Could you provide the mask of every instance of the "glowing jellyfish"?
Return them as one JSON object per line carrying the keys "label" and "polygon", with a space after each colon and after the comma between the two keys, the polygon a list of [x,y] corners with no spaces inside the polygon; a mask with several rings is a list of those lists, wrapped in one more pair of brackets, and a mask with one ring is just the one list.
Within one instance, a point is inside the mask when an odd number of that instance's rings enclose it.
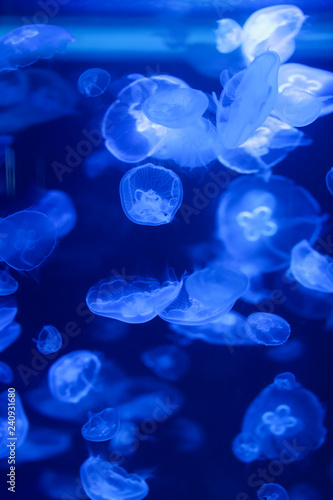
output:
{"label": "glowing jellyfish", "polygon": [[120,421],[118,413],[114,408],[106,408],[100,412],[92,415],[86,423],[82,427],[81,431],[82,435],[86,440],[96,442],[100,442],[107,441],[111,439],[116,435],[119,430],[120,425]]}
{"label": "glowing jellyfish", "polygon": [[303,286],[310,289],[325,293],[333,293],[333,259],[320,253],[313,249],[307,240],[303,240],[293,247],[291,254],[291,258],[290,271],[293,277]]}
{"label": "glowing jellyfish", "polygon": [[106,70],[99,68],[91,68],[82,73],[79,78],[77,84],[79,92],[84,95],[88,97],[95,97],[99,96],[105,92],[109,86],[111,79],[110,74]]}
{"label": "glowing jellyfish", "polygon": [[241,26],[237,22],[232,19],[228,18],[224,18],[216,22],[218,23],[218,27],[215,31],[216,43],[216,47],[218,51],[225,54],[231,52],[235,50],[241,45],[243,36],[243,32]]}
{"label": "glowing jellyfish", "polygon": [[86,302],[90,310],[95,314],[125,322],[134,324],[147,322],[157,316],[157,308],[163,308],[168,304],[173,301],[178,294],[181,287],[181,283],[177,281],[168,281],[161,285],[155,278],[135,278],[127,281],[121,277],[112,276],[109,280],[103,280],[89,290],[86,298]]}
{"label": "glowing jellyfish", "polygon": [[208,98],[202,91],[189,88],[173,88],[165,91],[158,91],[146,99],[143,103],[142,108],[144,113],[150,121],[164,126],[165,127],[179,129],[189,126],[204,114],[208,106],[209,102]]}
{"label": "glowing jellyfish", "polygon": [[16,303],[13,298],[9,298],[5,299],[0,299],[0,334],[1,336],[3,330],[10,325],[15,317],[18,311]]}
{"label": "glowing jellyfish", "polygon": [[0,257],[11,267],[18,270],[29,271],[39,266],[50,254],[54,248],[56,239],[56,229],[54,223],[45,215],[41,213],[33,211],[21,211],[7,217],[0,221]]}
{"label": "glowing jellyfish", "polygon": [[274,108],[274,113],[284,122],[294,127],[302,127],[310,124],[316,120],[320,116],[322,105],[320,99],[308,92],[290,87],[286,87],[277,97]]}
{"label": "glowing jellyfish", "polygon": [[180,178],[171,170],[148,163],[148,164],[134,168],[128,171],[121,180],[120,187],[121,204],[126,215],[132,222],[143,225],[151,225],[153,226],[170,223],[174,217],[182,202],[183,196],[183,190]]}
{"label": "glowing jellyfish", "polygon": [[238,459],[245,462],[250,462],[256,459],[278,459],[283,463],[290,463],[302,459],[312,450],[319,448],[325,440],[326,430],[323,425],[324,411],[316,396],[298,384],[293,373],[287,372],[275,377],[274,382],[262,391],[250,405],[243,419],[242,432],[233,442],[233,451]]}
{"label": "glowing jellyfish", "polygon": [[0,296],[5,296],[10,295],[16,292],[18,288],[18,282],[9,274],[8,270],[0,270]]}
{"label": "glowing jellyfish", "polygon": [[57,233],[57,238],[60,238],[68,234],[75,226],[77,218],[75,207],[69,195],[63,191],[55,190],[48,190],[44,195],[34,206],[33,210],[45,214],[55,225]]}
{"label": "glowing jellyfish", "polygon": [[256,343],[271,346],[284,344],[288,339],[290,335],[290,326],[288,322],[278,315],[264,312],[252,313],[247,319],[246,324],[246,330],[250,338],[252,338]]}
{"label": "glowing jellyfish", "polygon": [[9,324],[9,325],[3,328],[0,332],[0,352],[4,351],[4,350],[17,340],[21,333],[21,326],[17,323],[13,321]]}
{"label": "glowing jellyfish", "polygon": [[226,192],[222,195],[217,214],[217,235],[223,242],[227,251],[240,265],[242,270],[250,275],[272,271],[286,266],[289,261],[292,247],[305,237],[312,243],[317,239],[325,216],[320,216],[320,207],[310,193],[303,188],[295,185],[292,181],[284,177],[272,176],[268,182],[258,178],[245,176],[232,182]]}
{"label": "glowing jellyfish", "polygon": [[15,450],[23,444],[28,433],[29,426],[29,422],[27,418],[19,395],[15,389],[10,388],[0,394],[0,458],[9,457],[15,459],[16,455]]}
{"label": "glowing jellyfish", "polygon": [[158,315],[167,322],[185,325],[201,325],[217,319],[230,311],[234,304],[242,295],[246,290],[248,286],[248,280],[246,276],[239,272],[228,269],[223,266],[216,266],[195,272],[186,278],[178,296],[165,309],[159,308]]}
{"label": "glowing jellyfish", "polygon": [[57,400],[66,402],[77,403],[88,394],[93,387],[97,379],[98,374],[101,368],[101,362],[97,355],[87,350],[77,350],[61,357],[50,367],[48,374],[48,384],[50,392]]}
{"label": "glowing jellyfish", "polygon": [[269,50],[277,51],[282,63],[291,57],[295,49],[295,44],[294,39],[300,30],[304,21],[306,18],[301,10],[297,7],[293,5],[275,5],[275,6],[264,8],[256,11],[249,17],[243,27],[243,36],[242,49],[245,56],[250,62],[259,55]]}
{"label": "glowing jellyfish", "polygon": [[10,366],[4,362],[0,361],[0,382],[2,382],[4,384],[9,384],[13,381],[14,377],[14,376],[13,372]]}
{"label": "glowing jellyfish", "polygon": [[327,172],[326,177],[326,184],[327,188],[332,196],[333,194],[333,167]]}
{"label": "glowing jellyfish", "polygon": [[6,107],[15,105],[25,99],[27,95],[29,88],[28,78],[24,71],[11,71],[7,72],[0,72],[0,106]]}
{"label": "glowing jellyfish", "polygon": [[280,61],[277,53],[268,51],[254,59],[247,69],[240,72],[233,76],[226,84],[224,88],[219,101],[217,101],[217,111],[216,118],[217,130],[223,147],[231,149],[236,148],[246,141],[257,128],[261,126],[268,116],[273,108],[278,94],[278,73]]}
{"label": "glowing jellyfish", "polygon": [[139,429],[137,425],[133,422],[121,420],[120,427],[118,432],[110,442],[109,444],[109,448],[112,452],[112,461],[120,463],[124,456],[129,456],[135,453],[139,446],[140,442],[138,438],[138,433]]}
{"label": "glowing jellyfish", "polygon": [[260,489],[257,493],[258,499],[261,500],[289,500],[289,496],[286,490],[281,485],[274,483],[265,483]]}
{"label": "glowing jellyfish", "polygon": [[43,327],[38,336],[37,340],[32,339],[37,343],[37,349],[43,354],[51,354],[56,352],[60,350],[62,346],[62,337],[60,333],[57,328],[51,325],[48,325]]}
{"label": "glowing jellyfish", "polygon": [[186,352],[177,346],[175,345],[164,345],[152,349],[142,354],[141,358],[144,364],[152,370],[159,377],[174,381],[186,375],[189,367],[189,358]]}
{"label": "glowing jellyfish", "polygon": [[0,62],[0,71],[7,70],[14,70],[20,67],[25,67],[31,65],[39,59],[47,59],[52,57],[56,52],[64,52],[68,44],[74,41],[73,36],[65,29],[61,27],[48,24],[34,24],[30,25],[25,25],[15,29],[3,36],[0,40],[1,53]]}
{"label": "glowing jellyfish", "polygon": [[105,500],[109,499],[118,500],[140,500],[148,496],[149,488],[145,480],[137,474],[129,474],[122,468],[104,460],[98,456],[94,457],[92,456],[85,461],[81,466],[80,471],[80,476],[85,493],[93,500]]}

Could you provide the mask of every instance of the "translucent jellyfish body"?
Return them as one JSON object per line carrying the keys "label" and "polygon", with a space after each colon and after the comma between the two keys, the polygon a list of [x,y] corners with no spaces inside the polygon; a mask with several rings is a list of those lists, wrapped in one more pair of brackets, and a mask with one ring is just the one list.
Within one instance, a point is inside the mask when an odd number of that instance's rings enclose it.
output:
{"label": "translucent jellyfish body", "polygon": [[18,282],[9,274],[8,270],[0,270],[0,296],[5,296],[10,295],[16,292],[18,288]]}
{"label": "translucent jellyfish body", "polygon": [[0,382],[2,382],[4,384],[9,384],[13,381],[14,377],[14,376],[13,372],[10,366],[4,362],[0,361]]}
{"label": "translucent jellyfish body", "polygon": [[13,321],[5,327],[0,331],[0,352],[4,351],[4,350],[17,340],[21,333],[21,326],[17,323]]}
{"label": "translucent jellyfish body", "polygon": [[243,27],[243,36],[242,49],[245,56],[250,63],[254,58],[268,50],[272,50],[278,53],[282,63],[290,58],[295,49],[295,44],[294,39],[300,30],[303,23],[306,18],[301,10],[297,7],[293,5],[275,5],[275,6],[264,8],[256,11],[249,17]]}
{"label": "translucent jellyfish body", "polygon": [[259,313],[254,313],[249,316],[246,321],[246,329],[247,333],[256,343],[271,346],[284,344],[288,339],[290,335],[290,324],[280,316],[269,313],[261,312]]}
{"label": "translucent jellyfish body", "polygon": [[81,466],[80,471],[80,476],[84,490],[88,497],[94,500],[105,500],[109,499],[118,500],[140,500],[148,496],[149,488],[145,480],[137,474],[129,474],[122,468],[104,460],[98,456],[94,457],[92,456],[85,461]]}
{"label": "translucent jellyfish body", "polygon": [[86,440],[96,442],[100,442],[107,441],[111,439],[116,435],[119,430],[120,425],[120,421],[118,413],[114,408],[106,408],[100,412],[95,414],[91,416],[87,422],[83,425],[81,431],[82,435]]}
{"label": "translucent jellyfish body", "polygon": [[323,255],[313,249],[307,240],[303,240],[293,247],[291,254],[291,258],[290,271],[295,280],[299,282],[303,287],[325,293],[333,293],[333,260],[331,257]]}
{"label": "translucent jellyfish body", "polygon": [[74,41],[73,36],[65,29],[61,27],[48,24],[34,24],[30,25],[25,25],[15,29],[8,33],[0,39],[1,54],[0,61],[0,71],[7,70],[14,70],[20,67],[25,67],[34,63],[39,59],[46,59],[50,58],[57,52],[63,52],[69,43]]}
{"label": "translucent jellyfish body", "polygon": [[215,31],[216,43],[216,47],[219,52],[224,53],[229,53],[237,49],[241,45],[243,36],[243,32],[241,27],[235,20],[228,18],[224,18],[218,21],[217,20],[218,27]]}
{"label": "translucent jellyfish body", "polygon": [[246,141],[257,128],[261,126],[268,116],[273,108],[278,92],[278,73],[280,62],[279,57],[277,53],[268,51],[254,59],[247,69],[240,72],[233,76],[226,84],[221,95],[220,99],[217,103],[217,110],[216,121],[218,134],[223,147],[231,149],[236,148]]}
{"label": "translucent jellyfish body", "polygon": [[294,127],[302,127],[310,124],[316,120],[320,116],[322,105],[320,99],[313,95],[309,92],[295,88],[287,87],[277,97],[274,108],[274,113],[284,122]]}
{"label": "translucent jellyfish body", "polygon": [[289,496],[286,490],[281,485],[274,483],[266,483],[261,487],[257,493],[258,499],[261,500],[289,500]]}
{"label": "translucent jellyfish body", "polygon": [[239,262],[243,271],[250,275],[260,272],[267,272],[284,267],[289,261],[291,248],[304,238],[313,243],[319,235],[324,217],[320,217],[320,207],[310,193],[303,188],[295,185],[292,181],[284,177],[272,176],[268,183],[261,179],[247,176],[246,178],[242,177],[232,182],[226,192],[222,195],[217,214],[217,235],[223,242],[227,251],[235,260]]}
{"label": "translucent jellyfish body", "polygon": [[48,383],[49,389],[52,394],[57,400],[72,403],[77,403],[88,394],[94,385],[101,367],[101,362],[95,354],[87,350],[78,350],[63,356],[56,361],[50,368],[48,374]]}
{"label": "translucent jellyfish body", "polygon": [[102,94],[106,91],[110,84],[111,79],[110,75],[106,70],[99,68],[90,68],[80,75],[77,85],[79,92],[84,95],[88,97],[96,97]]}
{"label": "translucent jellyfish body", "polygon": [[15,450],[23,444],[27,435],[29,427],[29,423],[27,418],[19,395],[15,389],[10,388],[0,394],[0,458],[8,457],[15,458]]}
{"label": "translucent jellyfish body", "polygon": [[325,178],[326,182],[327,189],[328,189],[331,195],[333,195],[333,166],[327,173]]}
{"label": "translucent jellyfish body", "polygon": [[86,298],[86,302],[90,310],[95,314],[125,322],[134,324],[147,322],[157,316],[157,309],[163,308],[173,301],[178,294],[181,287],[181,283],[177,281],[165,282],[162,286],[155,278],[139,278],[127,281],[120,277],[113,276],[108,280],[103,280],[89,290]]}
{"label": "translucent jellyfish body", "polygon": [[54,223],[45,215],[41,213],[33,211],[21,211],[7,217],[0,221],[0,231],[1,235],[0,242],[0,256],[9,266],[15,269],[29,271],[39,266],[52,251],[55,245],[56,237],[56,229]]}
{"label": "translucent jellyfish body", "polygon": [[33,210],[45,214],[55,225],[57,233],[57,238],[60,238],[68,234],[74,227],[76,223],[77,217],[76,211],[73,202],[68,194],[59,190],[48,190],[42,197],[33,207]]}
{"label": "translucent jellyfish body", "polygon": [[186,352],[182,349],[175,345],[164,345],[152,349],[142,354],[141,358],[144,364],[152,370],[159,377],[169,380],[177,380],[187,373],[189,366],[189,358]]}
{"label": "translucent jellyfish body", "polygon": [[57,328],[51,325],[47,325],[43,327],[38,336],[38,339],[35,341],[37,345],[37,349],[43,354],[51,354],[59,351],[62,345],[62,337],[60,333]]}
{"label": "translucent jellyfish body", "polygon": [[7,298],[5,299],[0,299],[0,332],[1,332],[7,327],[11,324],[16,315],[18,310],[17,307],[15,300],[11,298]]}
{"label": "translucent jellyfish body", "polygon": [[246,412],[243,421],[241,434],[236,437],[233,443],[233,452],[239,460],[246,462],[265,458],[274,459],[278,458],[283,463],[290,463],[302,459],[311,451],[318,448],[324,442],[326,431],[323,425],[324,411],[316,396],[299,384],[292,373],[286,372],[275,377],[274,382],[262,391],[250,405]]}

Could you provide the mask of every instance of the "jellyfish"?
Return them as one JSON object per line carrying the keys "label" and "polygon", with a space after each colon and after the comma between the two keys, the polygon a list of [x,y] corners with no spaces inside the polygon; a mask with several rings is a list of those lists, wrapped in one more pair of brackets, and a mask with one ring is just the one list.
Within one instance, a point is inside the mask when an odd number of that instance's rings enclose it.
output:
{"label": "jellyfish", "polygon": [[173,381],[177,380],[185,375],[189,368],[189,358],[186,352],[182,349],[175,345],[163,345],[142,353],[141,359],[145,365],[150,368],[157,376]]}
{"label": "jellyfish", "polygon": [[238,48],[241,45],[243,36],[243,31],[240,25],[234,20],[230,18],[224,18],[217,21],[218,27],[215,31],[216,43],[216,47],[219,52],[224,54],[232,52]]}
{"label": "jellyfish", "polygon": [[258,178],[246,176],[233,181],[221,198],[217,214],[217,236],[224,243],[226,250],[239,264],[242,271],[251,276],[259,273],[268,272],[282,268],[288,264],[292,247],[303,239],[308,239],[312,245],[320,233],[325,216],[321,216],[319,204],[304,188],[297,186],[290,180],[284,177],[272,176],[268,182]]}
{"label": "jellyfish", "polygon": [[39,59],[48,59],[54,56],[55,53],[65,51],[68,44],[74,41],[73,36],[65,29],[59,26],[47,24],[33,24],[19,27],[9,32],[0,39],[1,54],[0,61],[0,71],[8,70],[15,70],[20,67],[25,67],[31,65]]}
{"label": "jellyfish", "polygon": [[275,52],[268,51],[263,54],[256,57],[246,70],[236,73],[226,84],[221,94],[220,100],[216,102],[217,106],[216,122],[218,134],[221,141],[222,147],[231,149],[236,148],[246,141],[253,133],[256,129],[262,125],[269,115],[273,108],[278,94],[278,73],[280,62],[279,55]]}
{"label": "jellyfish", "polygon": [[245,462],[250,462],[257,459],[278,459],[283,463],[290,463],[304,458],[312,450],[319,448],[325,440],[326,430],[323,425],[324,411],[316,396],[309,391],[303,388],[292,373],[286,372],[276,376],[273,383],[263,390],[251,404],[247,410],[243,420],[241,434],[233,441],[233,451],[238,459]]}
{"label": "jellyfish", "polygon": [[257,493],[258,499],[261,500],[289,500],[289,496],[286,490],[281,485],[274,483],[265,483],[260,489]]}
{"label": "jellyfish", "polygon": [[291,339],[285,344],[277,347],[274,349],[266,351],[266,356],[275,361],[283,363],[290,362],[300,358],[303,356],[306,350],[305,344],[300,340],[295,339]]}
{"label": "jellyfish", "polygon": [[37,348],[41,353],[46,355],[54,353],[60,350],[62,346],[62,342],[63,340],[61,335],[57,328],[51,325],[47,325],[42,328],[39,334],[37,340],[33,339],[37,343]]}
{"label": "jellyfish", "polygon": [[9,384],[13,381],[14,377],[14,376],[13,372],[10,366],[4,362],[0,361],[0,382],[2,382],[4,384]]}
{"label": "jellyfish", "polygon": [[326,184],[327,188],[331,195],[333,195],[333,167],[327,172],[326,176],[325,181],[326,179]]}
{"label": "jellyfish", "polygon": [[323,498],[319,492],[317,488],[313,487],[311,484],[307,483],[299,483],[291,488],[290,491],[290,500],[323,500]]}
{"label": "jellyfish", "polygon": [[26,97],[28,93],[29,87],[29,81],[27,76],[24,71],[17,70],[19,71],[0,72],[0,107],[7,107],[15,105],[23,101]]}
{"label": "jellyfish", "polygon": [[104,280],[93,286],[88,292],[86,298],[86,302],[90,310],[95,314],[125,322],[134,324],[147,322],[157,316],[157,308],[163,308],[176,298],[182,285],[179,281],[168,281],[161,285],[155,278],[135,278],[127,281],[121,277],[111,276],[108,280]]}
{"label": "jellyfish", "polygon": [[[112,454],[116,461],[124,457],[130,456],[134,454],[139,446],[138,432],[140,432],[140,430],[136,424],[130,421],[122,420],[120,424],[120,427],[118,432],[110,442],[109,444],[109,448],[112,452]],[[150,436],[144,436],[148,438]]]}
{"label": "jellyfish", "polygon": [[185,278],[183,285],[177,297],[165,308],[159,307],[158,314],[161,318],[170,323],[174,323],[184,325],[201,325],[215,320],[230,311],[234,304],[245,292],[248,286],[248,279],[244,274],[219,265],[217,266],[208,268],[197,271]]}
{"label": "jellyfish", "polygon": [[48,428],[38,427],[38,429],[30,429],[28,433],[25,441],[21,447],[17,459],[18,463],[36,462],[55,457],[69,452],[72,444],[71,435],[63,430],[59,431],[52,428]]}
{"label": "jellyfish", "polygon": [[18,288],[18,283],[15,278],[12,277],[9,273],[7,269],[5,270],[0,270],[0,296],[7,296],[12,294],[16,292]]}
{"label": "jellyfish", "polygon": [[54,248],[56,240],[56,229],[54,223],[45,215],[39,212],[31,211],[21,211],[13,214],[1,220],[0,221],[0,257],[11,267],[18,270],[29,271],[39,266],[50,255]]}
{"label": "jellyfish", "polygon": [[206,436],[203,427],[193,420],[188,418],[180,418],[178,417],[171,422],[171,426],[167,435],[172,437],[175,441],[177,450],[183,453],[187,453],[198,450],[203,444],[205,440]]}
{"label": "jellyfish", "polygon": [[291,87],[286,87],[277,97],[274,108],[274,113],[284,122],[293,127],[301,127],[306,126],[312,123],[320,116],[322,105],[319,98],[306,91]]}
{"label": "jellyfish", "polygon": [[14,388],[10,388],[0,394],[0,458],[8,457],[8,461],[16,456],[15,450],[22,446],[27,436],[29,427],[29,422],[27,418],[19,395]]}
{"label": "jellyfish", "polygon": [[106,70],[99,68],[90,68],[81,74],[78,81],[77,85],[79,92],[87,97],[96,97],[101,95],[105,93],[110,84],[111,79],[110,75]]}
{"label": "jellyfish", "polygon": [[16,315],[18,310],[16,302],[11,298],[10,299],[6,298],[7,299],[0,299],[0,335],[4,335],[5,338],[6,334],[2,332],[4,332],[7,327],[11,324]]}
{"label": "jellyfish", "polygon": [[277,52],[282,62],[284,62],[291,57],[295,49],[295,44],[294,39],[300,30],[306,17],[300,9],[293,5],[275,5],[275,6],[264,8],[256,11],[248,18],[243,27],[243,39],[242,46],[243,54],[249,62],[259,55],[265,53],[268,49]]}
{"label": "jellyfish", "polygon": [[111,439],[118,433],[120,425],[120,421],[118,413],[114,408],[107,408],[96,414],[92,414],[87,422],[82,426],[81,431],[82,435],[86,440],[96,442],[100,442],[107,441]]}
{"label": "jellyfish", "polygon": [[21,333],[21,326],[17,323],[13,321],[10,323],[0,331],[0,352],[4,351],[4,350],[17,340]]}
{"label": "jellyfish", "polygon": [[57,238],[61,238],[69,233],[75,226],[77,219],[77,214],[73,202],[68,194],[59,190],[50,190],[45,192],[44,196],[33,206],[33,210],[45,214],[55,225],[57,233]]}
{"label": "jellyfish", "polygon": [[183,188],[180,178],[171,170],[148,163],[148,164],[131,169],[123,177],[120,184],[120,196],[123,209],[127,217],[133,222],[137,224],[153,226],[170,223],[174,217],[182,202],[183,196]]}
{"label": "jellyfish", "polygon": [[89,393],[95,384],[98,374],[101,368],[101,362],[97,355],[87,350],[77,350],[63,356],[56,361],[50,368],[48,372],[48,384],[50,392],[57,400],[66,402],[77,403]]}
{"label": "jellyfish", "polygon": [[246,324],[246,329],[247,333],[256,343],[268,346],[276,346],[284,344],[288,339],[290,335],[290,326],[288,322],[278,315],[264,312],[252,313],[247,319]]}
{"label": "jellyfish", "polygon": [[99,456],[91,456],[81,465],[80,472],[80,476],[82,483],[85,492],[91,500],[103,500],[110,498],[117,500],[140,500],[148,496],[149,488],[145,480],[137,474],[129,474],[122,468],[114,464],[104,460]]}

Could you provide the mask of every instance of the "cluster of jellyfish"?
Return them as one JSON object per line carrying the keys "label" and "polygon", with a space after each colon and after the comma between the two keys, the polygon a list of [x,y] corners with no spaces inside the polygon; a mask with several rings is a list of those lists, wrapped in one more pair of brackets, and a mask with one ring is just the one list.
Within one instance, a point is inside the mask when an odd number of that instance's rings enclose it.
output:
{"label": "cluster of jellyfish", "polygon": [[[141,361],[156,377],[130,377],[100,354],[88,349],[78,349],[62,355],[63,338],[56,326],[45,324],[32,340],[42,355],[60,355],[49,367],[46,384],[30,391],[29,404],[43,416],[70,421],[79,426],[90,455],[80,466],[80,479],[86,495],[93,500],[141,500],[149,494],[148,474],[129,473],[119,462],[108,458],[133,455],[137,447],[137,424],[156,410],[156,401],[167,395],[178,412],[183,403],[183,395],[172,383],[186,376],[190,368],[190,358],[184,346],[196,340],[215,345],[269,346],[273,356],[292,359],[302,353],[303,343],[292,339],[292,325],[281,316],[270,312],[256,311],[246,317],[233,309],[238,300],[254,305],[269,296],[263,281],[269,273],[285,271],[287,278],[297,284],[298,303],[307,304],[307,317],[315,317],[321,301],[320,317],[328,320],[333,303],[333,258],[321,252],[316,242],[328,217],[310,193],[287,177],[274,175],[271,168],[282,162],[290,152],[311,142],[299,129],[332,112],[333,74],[325,70],[287,61],[295,51],[295,39],[307,18],[297,6],[277,5],[258,10],[250,16],[242,27],[233,19],[221,19],[215,32],[217,52],[234,55],[235,66],[221,69],[221,92],[208,94],[171,75],[127,75],[122,81],[115,100],[106,109],[101,127],[105,148],[87,159],[85,167],[88,176],[99,175],[112,164],[112,156],[127,166],[119,186],[119,204],[125,217],[138,226],[161,226],[173,223],[183,203],[183,183],[188,173],[198,169],[209,169],[213,161],[217,162],[237,176],[220,196],[216,216],[216,239],[219,249],[217,255],[204,266],[184,270],[181,276],[172,275],[163,283],[154,276],[104,276],[86,292],[86,303],[91,313],[114,324],[136,325],[160,318],[168,324],[173,344],[162,344],[141,353]],[[325,442],[324,409],[316,396],[297,382],[292,372],[280,373],[246,409],[240,433],[230,445],[235,456],[243,463],[258,460],[301,461]],[[65,192],[51,190],[41,193],[34,203],[17,212],[4,214],[0,221],[0,352],[19,339],[21,328],[14,320],[18,309],[13,294],[18,290],[20,273],[33,273],[50,260],[59,243],[75,226],[77,217],[73,202]],[[8,161],[13,133],[35,123],[59,117],[66,109],[66,86],[59,82],[59,106],[30,117],[31,106],[44,106],[39,84],[51,89],[51,76],[38,70],[20,70],[41,59],[48,59],[64,51],[75,39],[68,31],[57,26],[36,24],[15,29],[0,39],[0,86],[10,102],[12,113],[0,142],[1,162]],[[20,462],[34,461],[59,455],[71,447],[71,434],[30,427],[20,396],[16,394],[17,444]],[[110,98],[111,75],[102,68],[89,68],[78,78],[77,91],[86,99]],[[182,436],[183,448],[193,449],[189,435],[200,444],[205,432],[190,419],[178,418],[173,427],[174,436]],[[0,458],[7,457],[7,394],[5,390],[0,396]],[[258,500],[288,500],[288,493],[282,485],[267,483],[258,490]],[[15,379],[12,367],[0,361],[0,383],[9,385]],[[43,475],[40,486],[53,484],[56,496],[57,477]],[[327,190],[333,195],[333,167],[326,175]],[[28,103],[22,98],[35,88]],[[5,117],[7,112],[0,101],[0,112]]]}

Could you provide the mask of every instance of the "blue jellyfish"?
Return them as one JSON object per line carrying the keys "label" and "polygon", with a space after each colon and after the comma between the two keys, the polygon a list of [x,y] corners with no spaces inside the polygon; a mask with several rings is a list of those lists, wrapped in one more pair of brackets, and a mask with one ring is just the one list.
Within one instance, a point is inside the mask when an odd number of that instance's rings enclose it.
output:
{"label": "blue jellyfish", "polygon": [[66,402],[77,403],[89,393],[93,387],[95,383],[101,367],[101,362],[97,355],[87,350],[77,350],[63,356],[56,361],[50,368],[48,372],[48,384],[50,392],[57,400]]}
{"label": "blue jellyfish", "polygon": [[293,361],[302,357],[306,351],[305,344],[300,340],[295,339],[291,339],[285,344],[277,347],[274,349],[266,351],[266,356],[275,361],[283,363],[289,362]]}
{"label": "blue jellyfish", "polygon": [[44,196],[33,206],[33,210],[44,214],[55,224],[58,239],[68,234],[75,226],[77,219],[76,211],[73,203],[69,195],[63,191],[55,190],[50,190],[45,192]]}
{"label": "blue jellyfish", "polygon": [[256,343],[268,346],[275,346],[283,344],[287,341],[290,335],[290,326],[288,322],[278,315],[264,312],[257,312],[259,313],[254,313],[249,316],[246,321],[246,329],[247,333]]}
{"label": "blue jellyfish", "polygon": [[239,264],[242,271],[250,275],[255,275],[259,272],[269,272],[286,266],[290,258],[290,252],[294,245],[305,238],[312,243],[316,240],[320,232],[325,216],[320,216],[320,207],[314,198],[304,188],[297,186],[290,180],[284,177],[272,176],[268,182],[258,178],[246,176],[233,181],[222,196],[217,213],[217,235],[223,242],[227,251]]}
{"label": "blue jellyfish", "polygon": [[291,87],[286,87],[277,97],[274,107],[274,113],[284,122],[293,127],[301,127],[309,125],[317,119],[321,114],[322,104],[320,99],[309,92]]}
{"label": "blue jellyfish", "polygon": [[111,79],[110,75],[106,70],[99,68],[91,68],[82,73],[79,78],[77,85],[79,92],[87,97],[96,97],[102,95],[106,91],[110,84]]}
{"label": "blue jellyfish", "polygon": [[82,426],[81,431],[82,435],[86,440],[96,442],[100,442],[107,441],[111,439],[118,433],[120,425],[120,421],[118,413],[114,408],[107,408],[96,414],[91,415],[88,421]]}
{"label": "blue jellyfish", "polygon": [[259,55],[264,53],[268,50],[272,50],[278,53],[282,63],[291,57],[295,49],[295,44],[294,39],[300,30],[306,17],[300,9],[293,5],[275,5],[275,6],[264,8],[256,11],[248,18],[243,27],[243,36],[242,49],[245,57],[250,62]]}
{"label": "blue jellyfish", "polygon": [[133,222],[137,224],[153,226],[170,223],[174,217],[182,202],[183,196],[183,190],[180,178],[171,170],[148,163],[148,164],[131,169],[123,177],[120,184],[120,196],[123,209],[127,217]]}
{"label": "blue jellyfish", "polygon": [[7,269],[5,270],[0,270],[0,296],[7,296],[12,294],[16,292],[18,288],[18,283],[15,278],[12,277],[9,273]]}
{"label": "blue jellyfish", "polygon": [[33,211],[21,211],[0,220],[0,257],[11,267],[18,270],[29,271],[39,266],[50,254],[54,248],[56,240],[56,229],[53,222],[45,215],[41,213]]}
{"label": "blue jellyfish", "polygon": [[327,173],[325,178],[326,182],[327,189],[328,189],[331,195],[333,195],[333,166]]}
{"label": "blue jellyfish", "polygon": [[219,52],[224,54],[232,52],[235,50],[241,45],[243,36],[243,31],[240,25],[234,20],[230,18],[224,18],[217,21],[218,27],[215,31],[216,43],[216,47]]}
{"label": "blue jellyfish", "polygon": [[[140,433],[140,430],[136,424],[130,421],[122,420],[120,424],[120,427],[118,432],[110,442],[109,447],[115,460],[119,463],[121,458],[133,455],[139,447],[140,442],[138,438],[138,433]],[[145,435],[144,437],[148,439],[150,437]]]}
{"label": "blue jellyfish", "polygon": [[19,395],[14,388],[10,388],[0,394],[0,458],[9,457],[8,460],[16,457],[16,448],[21,447],[27,437],[29,426],[29,422],[27,418]]}
{"label": "blue jellyfish", "polygon": [[10,71],[6,72],[0,72],[0,106],[6,107],[15,105],[25,99],[28,93],[29,87],[28,78],[24,71]]}
{"label": "blue jellyfish", "polygon": [[4,351],[4,350],[17,340],[21,333],[21,326],[17,323],[13,321],[0,331],[0,352]]}
{"label": "blue jellyfish", "polygon": [[141,359],[145,365],[150,368],[159,377],[174,381],[186,375],[189,368],[189,358],[186,352],[182,349],[175,345],[164,345],[149,350],[142,354]]}
{"label": "blue jellyfish", "polygon": [[290,500],[323,500],[323,498],[317,488],[313,487],[311,484],[307,483],[299,483],[291,488],[290,491]]}
{"label": "blue jellyfish", "polygon": [[8,298],[4,299],[0,299],[0,332],[4,331],[8,325],[10,325],[15,317],[18,311],[16,303],[13,298]]}
{"label": "blue jellyfish", "polygon": [[137,474],[129,474],[122,468],[112,463],[108,462],[97,456],[91,456],[81,465],[80,472],[80,476],[82,483],[85,492],[91,500],[104,500],[108,498],[115,500],[140,500],[148,496],[149,488],[145,480]]}
{"label": "blue jellyfish", "polygon": [[166,305],[173,301],[178,294],[182,284],[177,281],[168,281],[161,285],[155,278],[136,278],[127,281],[121,277],[111,276],[110,279],[101,281],[89,290],[86,297],[86,302],[90,310],[95,314],[125,322],[134,324],[147,322],[157,316],[157,309],[166,307]]}
{"label": "blue jellyfish", "polygon": [[55,457],[69,452],[72,444],[71,435],[67,432],[56,430],[52,428],[45,428],[39,427],[34,429],[30,429],[26,439],[21,448],[17,458],[18,463],[35,462]]}
{"label": "blue jellyfish", "polygon": [[4,362],[0,361],[0,382],[2,382],[4,384],[9,384],[13,381],[14,377],[14,376],[13,372],[10,366]]}
{"label": "blue jellyfish", "polygon": [[273,459],[278,459],[283,463],[290,463],[302,459],[312,450],[319,448],[325,440],[326,430],[323,425],[324,411],[316,396],[299,384],[292,373],[286,372],[276,376],[273,383],[263,390],[250,405],[243,419],[242,432],[233,442],[233,451],[238,459],[245,462],[266,458]]}
{"label": "blue jellyfish", "polygon": [[61,349],[63,340],[61,335],[57,328],[51,325],[47,325],[42,328],[39,334],[37,340],[33,339],[37,343],[37,348],[41,353],[46,355],[54,353]]}
{"label": "blue jellyfish", "polygon": [[258,499],[261,500],[289,500],[289,496],[286,490],[281,485],[274,483],[265,483],[260,489],[257,493]]}
{"label": "blue jellyfish", "polygon": [[269,115],[273,108],[278,94],[278,72],[280,63],[280,59],[276,52],[267,51],[263,54],[256,57],[246,70],[236,73],[226,84],[221,94],[219,102],[216,100],[217,107],[216,120],[217,130],[222,147],[231,149],[236,148],[246,141],[256,129],[262,125]]}
{"label": "blue jellyfish", "polygon": [[65,29],[61,27],[47,24],[33,24],[19,27],[4,35],[0,40],[1,53],[0,62],[0,71],[7,70],[14,70],[20,67],[25,67],[31,65],[39,59],[48,59],[58,52],[64,52],[69,43],[74,41],[73,36]]}

